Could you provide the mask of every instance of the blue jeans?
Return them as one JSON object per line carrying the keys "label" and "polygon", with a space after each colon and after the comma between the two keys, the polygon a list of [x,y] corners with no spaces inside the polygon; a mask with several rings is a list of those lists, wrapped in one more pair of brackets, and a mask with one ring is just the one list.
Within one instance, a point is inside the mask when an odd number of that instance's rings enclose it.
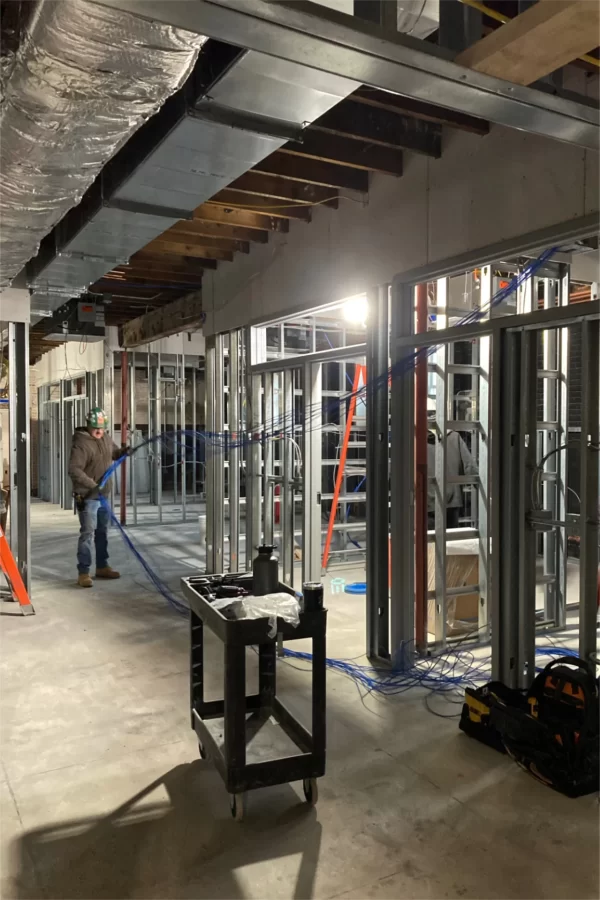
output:
{"label": "blue jeans", "polygon": [[109,521],[109,515],[107,510],[101,503],[99,499],[85,501],[84,509],[78,514],[81,526],[77,552],[77,566],[79,574],[88,574],[92,563],[92,543],[95,543],[96,561],[96,568],[100,569],[108,566],[108,547],[107,532]]}

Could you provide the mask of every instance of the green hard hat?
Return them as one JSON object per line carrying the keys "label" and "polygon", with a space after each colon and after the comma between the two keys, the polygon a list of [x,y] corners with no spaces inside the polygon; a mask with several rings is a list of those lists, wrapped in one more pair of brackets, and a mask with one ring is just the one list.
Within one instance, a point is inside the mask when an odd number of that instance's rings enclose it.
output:
{"label": "green hard hat", "polygon": [[88,427],[95,428],[108,428],[108,416],[102,408],[94,407],[87,413],[86,423]]}

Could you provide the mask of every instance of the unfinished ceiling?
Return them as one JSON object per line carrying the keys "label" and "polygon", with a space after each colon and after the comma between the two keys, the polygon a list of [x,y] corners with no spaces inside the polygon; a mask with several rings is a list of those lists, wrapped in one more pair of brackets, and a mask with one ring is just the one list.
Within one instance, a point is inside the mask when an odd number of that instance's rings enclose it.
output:
{"label": "unfinished ceiling", "polygon": [[[211,39],[206,42],[188,83],[164,105],[110,161],[75,209],[71,210],[41,244],[40,252],[27,268],[35,308],[55,308],[71,297],[90,295],[105,302],[106,324],[121,324],[191,294],[199,307],[203,271],[230,264],[236,253],[250,253],[253,243],[267,243],[271,232],[287,232],[292,221],[309,224],[313,208],[323,205],[336,209],[349,197],[358,201],[369,191],[369,172],[401,177],[404,153],[420,153],[434,159],[441,157],[444,129],[462,129],[483,137],[489,130],[488,122],[414,99],[406,98],[270,57],[238,49]],[[516,2],[482,4],[469,0],[464,8],[482,11],[479,45],[522,9]],[[32,359],[51,347],[43,340],[44,320],[33,326],[31,337]],[[597,72],[597,49],[575,62],[582,68]],[[478,60],[487,55],[478,47]]]}

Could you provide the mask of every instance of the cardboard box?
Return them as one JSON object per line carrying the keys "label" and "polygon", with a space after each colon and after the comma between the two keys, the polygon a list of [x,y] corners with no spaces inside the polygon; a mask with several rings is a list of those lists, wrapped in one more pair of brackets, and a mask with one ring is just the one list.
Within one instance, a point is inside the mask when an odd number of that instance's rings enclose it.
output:
{"label": "cardboard box", "polygon": [[[466,540],[446,543],[446,586],[450,588],[478,584],[479,580],[479,558],[476,541]],[[447,597],[447,618],[446,623],[448,635],[465,633],[477,627],[478,617],[479,593],[469,593],[462,595]],[[428,546],[428,591],[435,590],[435,545],[431,542]],[[428,633],[435,634],[435,599],[431,598],[428,602]],[[442,636],[436,634],[436,639]]]}

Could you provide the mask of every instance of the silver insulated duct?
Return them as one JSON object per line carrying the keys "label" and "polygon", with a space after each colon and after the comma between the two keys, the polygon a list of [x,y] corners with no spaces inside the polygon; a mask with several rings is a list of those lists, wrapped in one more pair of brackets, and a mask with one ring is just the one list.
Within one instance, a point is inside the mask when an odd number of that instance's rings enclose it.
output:
{"label": "silver insulated duct", "polygon": [[2,228],[0,239],[0,287],[6,286],[37,251],[41,240],[80,198],[115,152],[186,80],[206,39],[199,35],[100,6],[86,0],[40,0],[32,13],[2,95],[0,164],[1,168],[0,205]]}

